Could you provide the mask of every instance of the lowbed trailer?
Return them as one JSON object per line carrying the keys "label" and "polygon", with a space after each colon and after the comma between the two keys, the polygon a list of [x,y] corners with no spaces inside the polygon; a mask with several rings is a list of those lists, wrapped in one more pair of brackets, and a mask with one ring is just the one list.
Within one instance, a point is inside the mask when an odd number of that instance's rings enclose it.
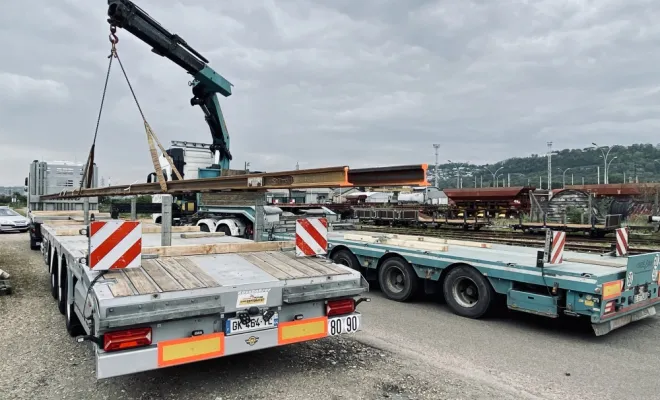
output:
{"label": "lowbed trailer", "polygon": [[362,320],[355,307],[365,299],[359,297],[368,291],[368,284],[359,272],[321,258],[295,257],[293,242],[256,242],[215,233],[171,233],[171,245],[161,247],[162,233],[149,233],[154,227],[142,228],[139,267],[96,272],[88,267],[90,244],[88,225],[67,225],[61,221],[50,224],[47,216],[32,215],[33,222],[37,220],[42,253],[50,275],[51,293],[66,321],[66,328],[71,335],[93,343],[96,359],[96,377],[101,379],[327,337],[360,331]]}
{"label": "lowbed trailer", "polygon": [[[635,321],[655,315],[660,304],[659,283],[660,251],[625,257],[564,251],[562,263],[547,263],[547,254],[534,248],[417,236],[346,231],[342,232],[335,231],[328,234],[328,256],[335,262],[363,272],[367,280],[377,280],[382,291],[387,298],[397,301],[408,301],[419,291],[430,293],[442,291],[448,305],[455,314],[471,318],[479,318],[487,314],[496,299],[496,294],[504,295],[509,309],[555,318],[563,314],[568,316],[589,318],[596,335],[600,336]],[[289,234],[270,236],[275,240],[285,239]]]}

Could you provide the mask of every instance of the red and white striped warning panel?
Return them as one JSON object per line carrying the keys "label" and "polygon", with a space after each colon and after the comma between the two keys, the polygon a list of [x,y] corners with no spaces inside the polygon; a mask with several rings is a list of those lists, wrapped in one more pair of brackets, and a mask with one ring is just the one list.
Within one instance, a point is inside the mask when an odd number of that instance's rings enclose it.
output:
{"label": "red and white striped warning panel", "polygon": [[629,248],[629,242],[628,227],[618,228],[615,230],[616,242],[616,256],[623,256],[628,254]]}
{"label": "red and white striped warning panel", "polygon": [[552,231],[552,241],[551,245],[550,258],[549,262],[552,264],[557,264],[562,263],[563,259],[563,253],[566,241],[566,232],[560,231]]}
{"label": "red and white striped warning panel", "polygon": [[296,244],[296,256],[302,257],[309,256],[323,255],[327,253],[327,218],[306,218],[296,220],[295,242]]}
{"label": "red and white striped warning panel", "polygon": [[90,223],[89,240],[89,268],[95,270],[104,270],[130,268],[135,268],[140,266],[141,259],[142,237],[142,232],[141,223],[136,221],[110,220],[108,221],[95,221]]}

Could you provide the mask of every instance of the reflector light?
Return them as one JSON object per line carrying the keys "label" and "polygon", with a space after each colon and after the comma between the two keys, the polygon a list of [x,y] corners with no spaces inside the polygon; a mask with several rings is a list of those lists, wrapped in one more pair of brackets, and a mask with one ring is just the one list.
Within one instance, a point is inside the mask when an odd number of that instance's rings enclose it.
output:
{"label": "reflector light", "polygon": [[339,315],[348,314],[354,312],[355,308],[355,303],[354,299],[343,299],[341,300],[335,300],[327,302],[326,311],[326,315],[329,317],[335,315]]}
{"label": "reflector light", "polygon": [[618,281],[613,281],[602,284],[602,296],[603,300],[608,300],[614,298],[619,297],[622,292],[623,282],[622,280],[616,280]]}
{"label": "reflector light", "polygon": [[604,308],[603,314],[607,314],[611,313],[615,311],[615,301],[611,301],[607,302]]}
{"label": "reflector light", "polygon": [[104,334],[104,351],[114,351],[150,345],[152,342],[152,332],[151,328],[140,328],[136,329],[133,329],[121,331],[110,332]]}

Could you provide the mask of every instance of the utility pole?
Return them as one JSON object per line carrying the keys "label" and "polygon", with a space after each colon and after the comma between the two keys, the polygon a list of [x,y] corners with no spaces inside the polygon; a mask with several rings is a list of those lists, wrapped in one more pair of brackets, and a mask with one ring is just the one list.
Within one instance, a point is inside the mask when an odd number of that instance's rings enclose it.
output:
{"label": "utility pole", "polygon": [[552,183],[552,171],[551,166],[552,146],[553,142],[549,141],[547,142],[548,150],[547,156],[548,178],[548,195],[549,199],[551,197]]}
{"label": "utility pole", "polygon": [[245,164],[244,169],[245,173],[248,173],[250,164],[251,163],[246,161]]}
{"label": "utility pole", "polygon": [[440,144],[433,144],[433,145],[435,152],[435,157],[434,178],[434,186],[439,188],[439,173],[438,169],[439,163],[439,150]]}
{"label": "utility pole", "polygon": [[299,164],[297,161],[295,168],[295,170],[299,170]]}
{"label": "utility pole", "polygon": [[600,168],[601,167],[597,166],[597,183],[600,184]]}
{"label": "utility pole", "polygon": [[480,178],[480,187],[483,188],[483,175],[481,175]]}

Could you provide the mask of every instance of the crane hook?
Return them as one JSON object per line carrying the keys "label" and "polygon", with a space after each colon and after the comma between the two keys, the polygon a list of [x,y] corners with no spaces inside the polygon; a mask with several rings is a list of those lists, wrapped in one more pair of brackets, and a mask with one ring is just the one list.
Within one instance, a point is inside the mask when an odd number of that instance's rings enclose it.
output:
{"label": "crane hook", "polygon": [[116,26],[112,25],[110,27],[110,32],[109,39],[113,46],[113,47],[117,44],[119,40],[116,34]]}

